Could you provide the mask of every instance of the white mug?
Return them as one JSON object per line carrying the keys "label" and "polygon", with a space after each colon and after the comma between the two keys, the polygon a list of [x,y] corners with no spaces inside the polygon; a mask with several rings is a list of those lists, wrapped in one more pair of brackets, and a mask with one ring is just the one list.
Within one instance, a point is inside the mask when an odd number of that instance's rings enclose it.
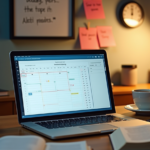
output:
{"label": "white mug", "polygon": [[139,109],[142,110],[150,110],[150,89],[139,89],[137,90],[133,90],[132,93],[133,98],[134,102]]}

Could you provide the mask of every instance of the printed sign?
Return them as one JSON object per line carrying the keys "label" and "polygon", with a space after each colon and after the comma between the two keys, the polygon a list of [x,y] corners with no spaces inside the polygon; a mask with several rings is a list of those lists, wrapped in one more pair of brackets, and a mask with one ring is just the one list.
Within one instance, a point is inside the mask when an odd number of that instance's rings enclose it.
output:
{"label": "printed sign", "polygon": [[13,32],[14,30],[14,36],[20,36],[27,37],[25,36],[32,37],[70,37],[72,36],[73,28],[73,17],[72,19],[73,13],[73,0],[13,0],[14,5],[13,10],[13,15],[14,20],[13,21],[14,27]]}

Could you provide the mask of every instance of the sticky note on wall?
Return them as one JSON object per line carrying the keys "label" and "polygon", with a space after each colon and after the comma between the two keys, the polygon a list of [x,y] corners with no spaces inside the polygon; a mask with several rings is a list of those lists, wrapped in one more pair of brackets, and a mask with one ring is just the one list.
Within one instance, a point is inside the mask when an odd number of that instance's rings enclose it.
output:
{"label": "sticky note on wall", "polygon": [[84,28],[79,28],[79,36],[81,49],[94,49],[92,50],[97,49],[99,49],[99,46],[97,36],[97,32],[96,28],[88,28],[90,29]]}
{"label": "sticky note on wall", "polygon": [[108,26],[98,26],[97,29],[98,37],[100,45],[100,47],[107,47],[116,46],[116,45],[113,34],[112,29],[112,27]]}
{"label": "sticky note on wall", "polygon": [[105,17],[104,11],[102,3],[102,0],[83,0],[85,13],[86,14],[86,18],[89,19],[104,19]]}

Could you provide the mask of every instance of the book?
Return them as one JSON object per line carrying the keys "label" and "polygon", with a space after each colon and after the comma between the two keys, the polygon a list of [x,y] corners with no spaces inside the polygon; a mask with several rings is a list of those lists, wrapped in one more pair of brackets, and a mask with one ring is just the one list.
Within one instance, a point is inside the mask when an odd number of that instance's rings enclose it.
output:
{"label": "book", "polygon": [[9,95],[8,91],[6,90],[0,89],[0,96],[5,96]]}
{"label": "book", "polygon": [[141,125],[143,126],[121,127],[119,128],[111,134],[110,135],[110,139],[114,150],[150,150],[150,125]]}
{"label": "book", "polygon": [[87,147],[86,141],[77,142],[65,143],[46,143],[46,141],[42,138],[38,136],[5,136],[1,138],[0,139],[0,150],[91,150],[91,149],[88,145]]}

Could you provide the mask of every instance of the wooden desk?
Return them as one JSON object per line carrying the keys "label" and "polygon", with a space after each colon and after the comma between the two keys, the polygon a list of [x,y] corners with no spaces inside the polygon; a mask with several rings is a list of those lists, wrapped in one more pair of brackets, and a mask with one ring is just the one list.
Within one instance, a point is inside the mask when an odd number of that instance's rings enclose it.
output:
{"label": "wooden desk", "polygon": [[[133,104],[134,103],[132,97],[132,90],[137,89],[150,89],[150,84],[139,84],[136,86],[115,86],[113,87],[113,91],[115,106],[125,105],[129,104]],[[16,114],[15,98],[14,93],[13,91],[9,91],[9,96],[4,96],[0,97],[0,116],[7,115],[11,115]]]}
{"label": "wooden desk", "polygon": [[115,106],[125,105],[129,104],[133,104],[134,103],[133,101],[132,94],[132,90],[139,89],[150,89],[150,84],[139,84],[135,86],[114,86],[113,89],[114,100]]}
{"label": "wooden desk", "polygon": [[[37,134],[28,130],[23,128],[18,124],[17,117],[16,115],[11,115],[13,116],[1,116],[0,119],[0,137],[7,135],[36,135],[41,136]],[[109,138],[107,134],[103,135],[96,135],[83,137],[73,138],[61,140],[53,141],[47,138],[43,138],[48,142],[70,142],[81,141],[86,140],[86,141],[90,147],[91,146],[94,150],[112,150],[112,149]],[[124,106],[117,106],[116,108],[116,112],[124,115],[132,117],[139,118],[143,120],[146,120],[150,118],[150,117],[148,117],[136,116],[134,112],[130,112],[130,111],[124,109]]]}

